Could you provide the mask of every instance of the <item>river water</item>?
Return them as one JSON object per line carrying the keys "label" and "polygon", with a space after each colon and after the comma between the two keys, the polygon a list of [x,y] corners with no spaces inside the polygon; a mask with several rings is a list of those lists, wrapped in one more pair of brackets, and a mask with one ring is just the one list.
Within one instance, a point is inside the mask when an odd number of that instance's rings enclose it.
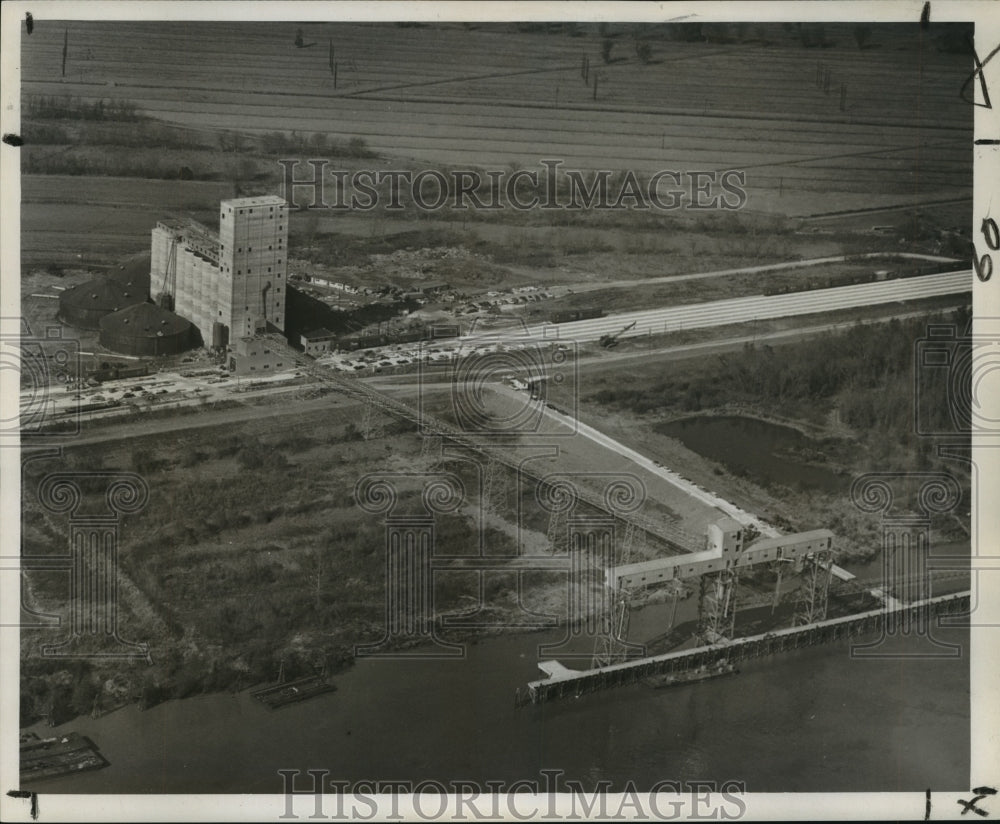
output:
{"label": "river water", "polygon": [[[335,679],[339,691],[276,711],[268,710],[245,693],[174,700],[142,712],[130,706],[99,719],[80,718],[64,726],[91,737],[112,765],[103,770],[42,782],[45,792],[196,793],[281,793],[280,769],[328,769],[331,779],[516,781],[524,778],[538,780],[542,769],[558,769],[589,787],[602,778],[621,786],[628,778],[647,788],[659,780],[742,780],[750,791],[921,791],[927,787],[965,788],[969,779],[969,673],[967,656],[951,660],[851,660],[847,645],[810,648],[776,658],[747,662],[737,677],[658,691],[639,685],[538,707],[513,708],[514,688],[539,677],[535,662],[542,634],[492,638],[468,647],[465,661],[362,661]],[[940,637],[965,644],[965,631],[949,630]],[[917,651],[919,644],[898,641],[886,648]],[[62,731],[38,727],[44,736]]]}

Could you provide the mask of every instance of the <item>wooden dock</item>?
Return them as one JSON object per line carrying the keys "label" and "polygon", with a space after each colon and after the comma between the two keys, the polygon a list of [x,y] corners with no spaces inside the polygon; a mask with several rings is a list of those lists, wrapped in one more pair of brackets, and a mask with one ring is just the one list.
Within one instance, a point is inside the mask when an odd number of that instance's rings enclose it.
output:
{"label": "wooden dock", "polygon": [[548,677],[528,684],[526,690],[516,690],[515,706],[541,703],[566,697],[578,697],[587,693],[637,683],[649,677],[686,672],[701,667],[717,666],[724,662],[735,664],[743,660],[777,654],[804,647],[829,643],[872,634],[885,628],[887,616],[904,625],[939,615],[954,615],[968,613],[970,606],[970,591],[935,597],[908,605],[901,605],[830,619],[812,624],[776,630],[763,634],[734,639],[711,645],[613,664],[599,669],[581,670],[569,669],[554,661],[541,661],[538,666]]}

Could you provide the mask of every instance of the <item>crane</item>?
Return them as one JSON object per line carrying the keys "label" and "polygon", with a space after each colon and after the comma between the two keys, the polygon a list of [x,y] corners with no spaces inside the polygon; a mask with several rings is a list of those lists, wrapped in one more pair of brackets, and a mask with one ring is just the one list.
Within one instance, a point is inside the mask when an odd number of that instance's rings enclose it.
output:
{"label": "crane", "polygon": [[158,300],[160,306],[173,312],[175,303],[177,270],[177,248],[182,239],[180,234],[175,233],[171,239],[163,280]]}
{"label": "crane", "polygon": [[618,344],[618,340],[620,336],[637,325],[637,321],[633,321],[631,324],[627,325],[621,330],[614,334],[604,335],[599,338],[599,344],[604,348],[612,348]]}

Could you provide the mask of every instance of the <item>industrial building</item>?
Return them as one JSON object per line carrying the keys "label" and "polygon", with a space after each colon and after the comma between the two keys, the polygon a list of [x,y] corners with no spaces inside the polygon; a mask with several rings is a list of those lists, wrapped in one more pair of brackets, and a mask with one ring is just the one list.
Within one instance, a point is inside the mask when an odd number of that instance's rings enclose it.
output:
{"label": "industrial building", "polygon": [[190,320],[206,346],[223,349],[232,341],[266,332],[284,330],[288,224],[287,203],[278,196],[263,196],[226,200],[220,204],[219,231],[215,232],[195,221],[188,219],[160,221],[152,231],[150,272],[152,293],[156,302]]}
{"label": "industrial building", "polygon": [[100,320],[100,343],[108,349],[125,354],[145,356],[174,355],[189,349],[192,344],[192,325],[186,320],[165,308],[143,301],[107,315]]}
{"label": "industrial building", "polygon": [[642,587],[669,581],[778,561],[797,561],[818,553],[827,553],[832,549],[833,534],[830,530],[822,529],[770,538],[756,539],[748,548],[743,545],[743,526],[728,516],[708,526],[707,535],[708,548],[704,551],[614,567],[606,569],[607,584],[616,589]]}
{"label": "industrial building", "polygon": [[86,329],[98,329],[102,318],[109,314],[146,300],[146,294],[139,289],[133,289],[114,280],[100,277],[66,289],[59,295],[59,307],[57,318],[68,325]]}
{"label": "industrial building", "polygon": [[261,375],[275,372],[293,365],[288,356],[274,346],[266,337],[256,336],[251,336],[238,339],[231,348],[228,365],[229,370],[237,375]]}
{"label": "industrial building", "polygon": [[337,338],[335,334],[325,328],[321,328],[310,331],[300,335],[300,342],[305,353],[309,355],[316,356],[332,351],[336,348],[336,344]]}

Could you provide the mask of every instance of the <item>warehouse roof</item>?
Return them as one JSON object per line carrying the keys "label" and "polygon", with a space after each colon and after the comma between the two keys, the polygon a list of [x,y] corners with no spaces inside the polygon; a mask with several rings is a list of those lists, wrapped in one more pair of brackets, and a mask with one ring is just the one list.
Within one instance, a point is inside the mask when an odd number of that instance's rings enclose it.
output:
{"label": "warehouse roof", "polygon": [[286,201],[282,198],[277,196],[268,195],[266,196],[260,196],[239,198],[224,200],[220,203],[223,207],[240,208],[258,206],[283,206],[287,205]]}
{"label": "warehouse roof", "polygon": [[322,340],[335,337],[334,333],[324,327],[320,327],[320,328],[309,331],[302,334],[303,337],[309,340]]}
{"label": "warehouse roof", "polygon": [[757,540],[745,549],[754,552],[779,548],[795,544],[807,543],[816,540],[833,539],[834,533],[828,529],[818,529]]}

